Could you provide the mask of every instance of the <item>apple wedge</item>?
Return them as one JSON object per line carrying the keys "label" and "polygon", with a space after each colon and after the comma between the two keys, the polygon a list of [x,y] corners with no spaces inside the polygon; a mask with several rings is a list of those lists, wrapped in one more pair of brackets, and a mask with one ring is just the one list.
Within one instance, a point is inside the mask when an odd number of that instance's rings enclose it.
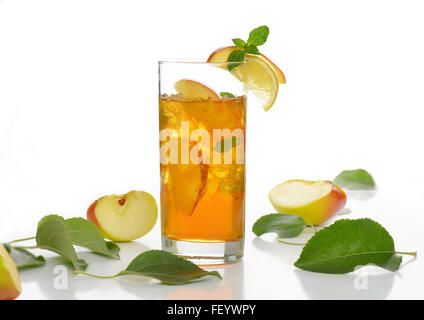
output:
{"label": "apple wedge", "polygon": [[194,164],[180,165],[176,166],[171,165],[168,169],[169,181],[165,187],[175,209],[180,215],[191,216],[195,210],[199,202],[207,190],[207,182],[209,165],[202,163],[198,165]]}
{"label": "apple wedge", "polygon": [[186,79],[182,79],[173,84],[176,90],[183,98],[188,100],[203,99],[219,99],[219,96],[211,89],[205,85],[199,82],[192,80]]}
{"label": "apple wedge", "polygon": [[289,180],[273,188],[269,194],[269,199],[276,210],[280,213],[291,214],[301,216],[306,223],[313,225],[318,225],[330,219],[345,206],[346,200],[346,194],[342,189],[332,182],[323,180],[319,181]]}
{"label": "apple wedge", "polygon": [[22,290],[19,276],[17,267],[4,246],[0,242],[0,300],[11,300],[17,298],[20,294]]}
{"label": "apple wedge", "polygon": [[102,197],[95,201],[87,210],[87,219],[96,225],[106,238],[115,241],[131,241],[139,238],[151,231],[157,221],[158,213],[158,208],[155,199],[149,193],[141,191],[132,191],[122,195],[110,195]]}

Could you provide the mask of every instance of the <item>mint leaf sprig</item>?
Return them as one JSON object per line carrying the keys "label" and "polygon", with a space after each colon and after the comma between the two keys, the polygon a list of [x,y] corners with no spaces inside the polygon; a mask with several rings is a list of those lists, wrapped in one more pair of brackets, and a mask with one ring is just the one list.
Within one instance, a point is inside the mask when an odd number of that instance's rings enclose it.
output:
{"label": "mint leaf sprig", "polygon": [[234,68],[241,65],[245,58],[246,54],[250,54],[259,55],[260,53],[258,47],[264,44],[267,40],[269,33],[269,28],[266,26],[260,26],[250,31],[249,37],[247,41],[237,38],[232,39],[233,43],[238,49],[233,51],[228,57],[227,62],[233,62],[227,67],[230,71]]}
{"label": "mint leaf sprig", "polygon": [[220,96],[222,97],[235,98],[235,95],[229,92],[220,92]]}

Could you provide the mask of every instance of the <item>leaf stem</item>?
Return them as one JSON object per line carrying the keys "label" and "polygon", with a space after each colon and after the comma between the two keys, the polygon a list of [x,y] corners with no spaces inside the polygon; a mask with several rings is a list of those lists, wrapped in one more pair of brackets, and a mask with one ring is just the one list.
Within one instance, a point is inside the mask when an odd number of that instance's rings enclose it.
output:
{"label": "leaf stem", "polygon": [[285,244],[292,245],[306,245],[306,243],[298,243],[290,242],[279,239],[278,241]]}
{"label": "leaf stem", "polygon": [[417,251],[413,252],[407,252],[395,251],[395,254],[410,255],[416,257],[417,255]]}
{"label": "leaf stem", "polygon": [[309,227],[313,228],[315,233],[319,231],[319,230],[316,226],[311,224],[307,224],[307,227]]}
{"label": "leaf stem", "polygon": [[35,237],[29,237],[27,238],[18,239],[10,241],[9,240],[9,244],[13,243],[26,241],[35,239]]}
{"label": "leaf stem", "polygon": [[96,275],[92,274],[77,270],[75,270],[71,273],[76,274],[81,274],[92,277],[96,278],[105,279],[109,279],[117,277],[117,275],[109,276],[104,276]]}
{"label": "leaf stem", "polygon": [[36,246],[12,246],[12,248],[21,249],[37,249],[40,247]]}

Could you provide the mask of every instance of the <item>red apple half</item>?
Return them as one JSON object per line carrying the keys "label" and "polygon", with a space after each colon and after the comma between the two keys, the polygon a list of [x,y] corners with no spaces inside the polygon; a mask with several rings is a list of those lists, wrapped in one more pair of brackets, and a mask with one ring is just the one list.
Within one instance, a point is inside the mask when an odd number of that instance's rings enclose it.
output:
{"label": "red apple half", "polygon": [[345,206],[346,200],[346,194],[341,188],[332,182],[324,180],[316,181],[294,180],[290,180],[278,185],[272,189],[269,195],[270,200],[275,209],[280,213],[291,214],[301,216],[306,223],[313,225],[318,225],[330,219]]}
{"label": "red apple half", "polygon": [[87,210],[87,219],[96,225],[106,238],[115,241],[131,241],[139,238],[151,231],[157,221],[158,213],[158,208],[154,197],[148,193],[143,191],[132,191],[122,195],[110,195],[102,197],[95,201]]}

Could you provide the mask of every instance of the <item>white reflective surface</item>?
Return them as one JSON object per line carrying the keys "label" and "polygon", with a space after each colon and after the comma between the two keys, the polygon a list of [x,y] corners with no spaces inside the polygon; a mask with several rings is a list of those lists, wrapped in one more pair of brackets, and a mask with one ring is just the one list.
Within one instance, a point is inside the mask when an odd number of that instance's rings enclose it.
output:
{"label": "white reflective surface", "polygon": [[[254,212],[247,210],[249,214],[246,247],[246,255],[241,262],[209,268],[221,272],[223,281],[212,277],[182,286],[160,285],[157,281],[142,277],[129,276],[113,279],[97,279],[79,275],[72,275],[69,268],[67,278],[68,289],[55,288],[55,279],[59,275],[54,273],[55,267],[64,264],[62,260],[49,253],[38,251],[48,257],[46,266],[20,272],[24,290],[20,299],[245,299],[409,299],[423,298],[421,287],[424,279],[421,271],[424,265],[420,255],[423,249],[422,217],[416,220],[413,207],[406,206],[392,207],[388,206],[390,196],[384,196],[385,192],[380,190],[371,200],[351,200],[348,204],[353,213],[343,218],[371,217],[381,222],[391,233],[399,250],[419,250],[417,260],[405,255],[403,265],[398,272],[393,273],[373,267],[367,267],[347,275],[330,275],[306,272],[295,268],[293,264],[301,252],[301,247],[279,243],[272,234],[257,239],[249,230],[253,222]],[[83,250],[79,251],[79,256],[90,263],[87,272],[103,275],[112,275],[125,268],[130,261],[142,251],[160,247],[160,233],[157,225],[154,230],[144,238],[130,243],[121,243],[121,261],[116,261],[101,257]],[[308,230],[300,238],[292,241],[304,241],[313,233]],[[397,217],[392,212],[403,212],[402,217]],[[254,198],[254,188],[250,192],[250,198]],[[385,212],[387,217],[382,217],[378,212]]]}
{"label": "white reflective surface", "polygon": [[[243,15],[233,14],[230,19],[215,19],[223,16],[222,6],[210,6],[207,13],[194,0],[186,1],[183,10],[179,1],[58,1],[36,0],[24,1],[0,0],[0,242],[34,235],[37,223],[42,216],[53,213],[67,217],[84,216],[89,205],[100,196],[137,189],[149,191],[159,200],[159,161],[157,60],[169,58],[207,57],[215,48],[230,44],[233,37],[245,38],[253,27],[266,22],[271,30],[268,42],[260,49],[286,73],[287,85],[281,88],[275,106],[265,113],[253,96],[249,97],[246,151],[247,181],[246,222],[246,248],[244,261],[219,268],[224,280],[212,278],[182,286],[166,286],[144,278],[127,277],[105,280],[67,274],[67,290],[54,289],[55,267],[63,262],[52,254],[42,252],[49,260],[45,267],[21,272],[23,287],[22,299],[345,299],[392,299],[423,298],[424,200],[424,126],[424,59],[422,1],[373,1],[359,0],[351,3],[334,0],[314,1],[261,1],[261,5],[246,5],[245,1],[226,2],[226,12],[237,12],[243,7]],[[376,193],[350,192],[347,207],[353,210],[347,218],[369,217],[381,223],[392,234],[398,251],[418,251],[418,258],[394,274],[369,267],[365,290],[363,272],[346,275],[321,275],[298,270],[293,266],[302,248],[276,242],[272,235],[257,239],[250,230],[254,221],[262,215],[274,211],[268,199],[269,189],[288,179],[332,179],[343,169],[365,168],[373,174],[379,188]],[[136,242],[121,244],[122,261],[109,260],[81,250],[79,254],[90,263],[88,272],[109,276],[121,270],[140,252],[160,247],[160,232],[158,223],[152,232]]]}

